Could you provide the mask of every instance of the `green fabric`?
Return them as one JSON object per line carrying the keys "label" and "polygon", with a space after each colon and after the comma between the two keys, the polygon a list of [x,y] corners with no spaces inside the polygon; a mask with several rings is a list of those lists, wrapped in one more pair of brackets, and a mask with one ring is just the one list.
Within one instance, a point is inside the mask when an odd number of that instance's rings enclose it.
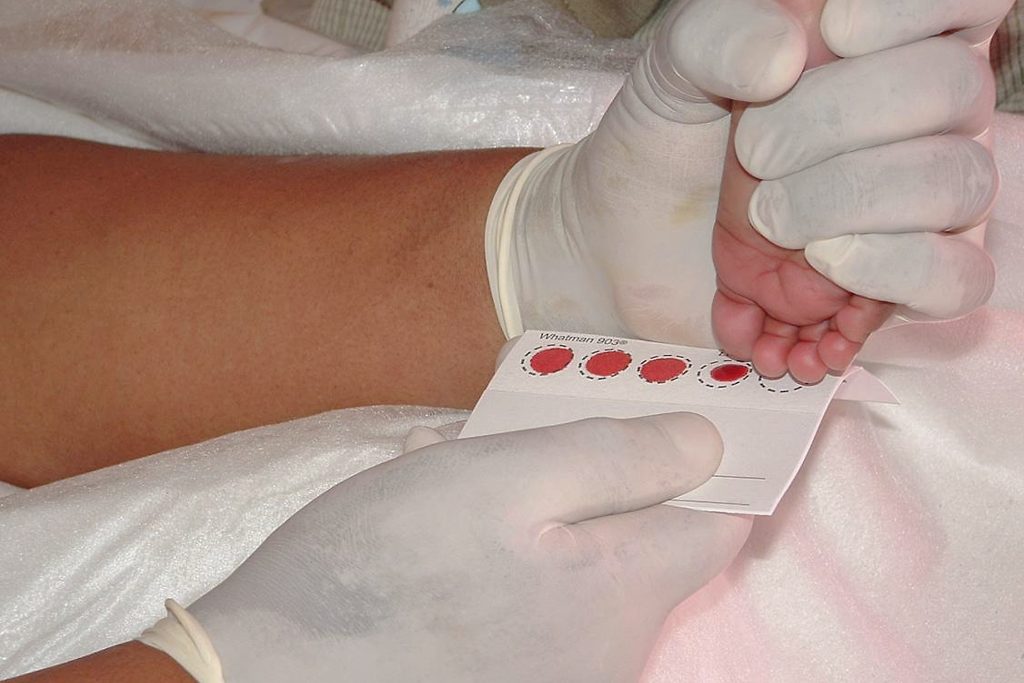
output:
{"label": "green fabric", "polygon": [[[645,24],[662,0],[547,0],[552,4],[568,11],[582,24],[601,37],[613,37],[626,38],[630,37]],[[480,0],[481,7],[487,7],[501,4],[508,0]]]}
{"label": "green fabric", "polygon": [[660,0],[656,9],[650,16],[643,26],[638,29],[633,38],[645,46],[649,45],[653,38],[656,31],[669,7],[673,5],[675,0]]}
{"label": "green fabric", "polygon": [[561,4],[573,14],[580,23],[594,31],[596,35],[603,37],[630,37],[643,26],[659,4],[659,0],[561,0]]}
{"label": "green fabric", "polygon": [[374,50],[383,50],[389,17],[391,0],[315,0],[310,16],[309,28],[332,38],[342,43]]}
{"label": "green fabric", "polygon": [[1024,3],[1018,0],[1005,21],[996,32],[991,49],[991,62],[996,76],[997,90],[997,105],[1000,110],[1012,112],[1024,113],[1024,42]]}

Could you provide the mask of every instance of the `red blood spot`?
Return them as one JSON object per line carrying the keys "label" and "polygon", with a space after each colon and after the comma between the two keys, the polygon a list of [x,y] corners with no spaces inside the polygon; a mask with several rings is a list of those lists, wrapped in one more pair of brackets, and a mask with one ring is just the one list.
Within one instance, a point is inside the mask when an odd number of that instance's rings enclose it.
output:
{"label": "red blood spot", "polygon": [[552,374],[561,371],[571,363],[573,359],[573,353],[570,349],[562,347],[551,347],[539,351],[530,358],[529,364],[532,370],[539,374],[544,375]]}
{"label": "red blood spot", "polygon": [[685,360],[678,358],[656,358],[644,362],[640,369],[640,376],[646,381],[652,383],[663,383],[677,378],[687,370],[688,366]]}
{"label": "red blood spot", "polygon": [[739,364],[723,364],[712,369],[709,374],[712,379],[716,381],[725,383],[739,381],[748,375],[749,369],[747,366]]}
{"label": "red blood spot", "polygon": [[631,356],[623,351],[615,350],[600,352],[590,357],[585,364],[585,368],[587,372],[594,376],[601,377],[610,377],[615,375],[626,369],[631,364]]}

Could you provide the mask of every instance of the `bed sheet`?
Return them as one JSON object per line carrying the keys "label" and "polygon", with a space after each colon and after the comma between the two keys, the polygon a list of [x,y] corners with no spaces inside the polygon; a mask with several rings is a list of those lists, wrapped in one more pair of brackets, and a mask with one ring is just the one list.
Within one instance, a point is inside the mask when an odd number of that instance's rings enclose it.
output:
{"label": "bed sheet", "polygon": [[[488,11],[445,17],[404,43],[379,53],[357,54],[335,43],[297,40],[294,34],[256,13],[250,0],[180,0],[190,6],[156,0],[49,0],[45,3],[0,0],[0,89],[0,132],[47,132],[48,117],[55,117],[66,135],[74,121],[84,126],[79,137],[92,138],[97,127],[109,129],[129,146],[135,139],[162,149],[194,149],[230,153],[393,153],[440,149],[512,146],[546,146],[583,137],[607,107],[640,49],[634,41],[599,39],[544,0],[516,0]],[[54,106],[55,110],[23,112],[25,101],[10,97],[11,91]],[[13,112],[14,124],[6,123],[5,111]]]}
{"label": "bed sheet", "polygon": [[[862,357],[866,365],[902,398],[902,406],[835,403],[830,410],[801,475],[773,518],[757,521],[749,544],[731,568],[672,614],[644,677],[648,681],[947,681],[1024,679],[1024,455],[1024,425],[1020,407],[1024,384],[1024,118],[997,116],[997,157],[1005,187],[987,240],[1001,271],[994,298],[988,308],[955,323],[898,327],[875,335]],[[332,484],[397,454],[406,429],[416,424],[443,425],[465,416],[459,411],[394,407],[341,411],[235,434],[0,499],[0,676],[9,676],[79,656],[131,637],[161,615],[164,597],[187,603],[226,577],[281,521]],[[68,118],[69,102],[40,111],[69,130],[86,125],[85,135],[122,135],[124,144],[203,146],[205,138],[184,124],[174,141],[143,127]],[[574,118],[558,129],[527,128],[524,144],[547,144],[549,137],[577,135],[593,123],[608,98],[600,79],[593,92],[573,95]],[[112,99],[127,111],[133,102],[122,90]],[[510,77],[493,87],[515,89],[520,83]],[[556,91],[571,74],[558,74]]]}

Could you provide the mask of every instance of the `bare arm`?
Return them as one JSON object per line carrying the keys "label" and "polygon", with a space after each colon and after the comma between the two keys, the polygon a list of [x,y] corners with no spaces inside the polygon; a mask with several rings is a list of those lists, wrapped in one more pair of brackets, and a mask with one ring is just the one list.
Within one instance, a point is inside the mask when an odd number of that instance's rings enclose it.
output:
{"label": "bare arm", "polygon": [[164,653],[137,642],[131,642],[116,646],[74,661],[11,679],[8,683],[79,683],[83,681],[103,681],[107,683],[194,683],[194,679]]}
{"label": "bare arm", "polygon": [[499,150],[384,157],[237,157],[139,151],[56,138],[0,136],[0,197],[4,198],[0,231],[0,347],[0,443],[6,444],[0,479],[32,486],[228,432],[340,407],[377,404],[471,405],[487,381],[502,338],[490,299],[483,255],[483,227],[491,197],[504,174],[527,150]]}

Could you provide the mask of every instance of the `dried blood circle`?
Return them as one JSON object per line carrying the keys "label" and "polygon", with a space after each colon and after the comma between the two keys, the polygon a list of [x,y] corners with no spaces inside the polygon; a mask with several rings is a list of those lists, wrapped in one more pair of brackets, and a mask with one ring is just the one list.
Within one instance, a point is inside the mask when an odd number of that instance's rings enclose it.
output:
{"label": "dried blood circle", "polygon": [[626,369],[632,360],[630,355],[622,351],[613,350],[596,353],[585,362],[585,370],[592,375],[598,377],[610,377],[615,375]]}
{"label": "dried blood circle", "polygon": [[573,353],[570,349],[563,347],[551,347],[539,351],[530,358],[529,364],[531,369],[535,372],[543,375],[552,374],[561,371],[571,363],[573,359]]}
{"label": "dried blood circle", "polygon": [[747,376],[749,372],[749,368],[745,365],[729,363],[717,366],[711,370],[709,374],[711,378],[716,381],[725,383],[738,381]]}
{"label": "dried blood circle", "polygon": [[639,371],[641,378],[650,383],[663,383],[675,379],[681,375],[687,370],[688,366],[685,360],[678,358],[656,358],[644,362]]}

